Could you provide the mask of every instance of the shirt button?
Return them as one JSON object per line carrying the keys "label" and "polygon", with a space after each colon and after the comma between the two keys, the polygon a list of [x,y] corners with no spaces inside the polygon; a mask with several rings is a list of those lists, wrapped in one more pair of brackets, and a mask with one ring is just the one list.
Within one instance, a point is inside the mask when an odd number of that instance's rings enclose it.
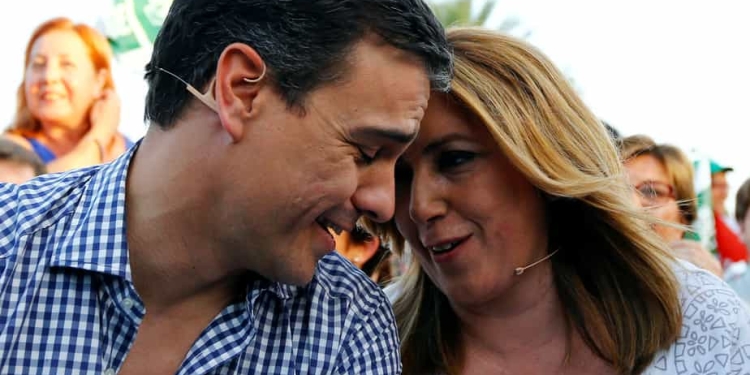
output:
{"label": "shirt button", "polygon": [[[129,298],[125,298],[122,302],[124,308],[126,309],[130,309],[133,307],[134,303],[134,301],[133,300]],[[114,375],[114,371],[110,369],[106,371],[113,371],[111,374],[107,372],[105,372],[105,375]]]}
{"label": "shirt button", "polygon": [[111,369],[106,369],[103,374],[104,375],[115,375],[116,373],[114,369],[110,368]]}

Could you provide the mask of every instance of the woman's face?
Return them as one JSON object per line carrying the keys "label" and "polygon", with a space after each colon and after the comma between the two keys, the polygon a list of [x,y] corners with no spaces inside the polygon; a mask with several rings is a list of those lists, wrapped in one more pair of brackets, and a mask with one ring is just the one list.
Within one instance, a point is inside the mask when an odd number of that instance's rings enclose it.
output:
{"label": "woman's face", "polygon": [[431,98],[417,138],[398,162],[396,176],[396,208],[395,219],[398,229],[406,238],[422,268],[440,290],[455,304],[479,304],[500,297],[522,278],[514,275],[515,268],[531,263],[547,255],[547,235],[544,201],[533,186],[515,169],[500,151],[496,142],[482,123],[468,115],[443,94],[434,94]]}
{"label": "woman's face", "polygon": [[86,122],[89,110],[94,100],[102,94],[106,72],[97,72],[90,58],[86,45],[76,32],[68,30],[53,30],[39,37],[32,46],[28,65],[26,69],[24,83],[26,99],[31,114],[44,124],[50,124],[74,129]]}
{"label": "woman's face", "polygon": [[[662,162],[652,155],[644,154],[628,160],[625,164],[630,182],[635,188],[634,199],[656,217],[665,221],[682,224],[686,224],[682,218],[679,207],[675,199],[673,182],[669,178]],[[653,227],[659,235],[667,241],[674,241],[682,238],[683,233],[681,229],[659,225]]]}

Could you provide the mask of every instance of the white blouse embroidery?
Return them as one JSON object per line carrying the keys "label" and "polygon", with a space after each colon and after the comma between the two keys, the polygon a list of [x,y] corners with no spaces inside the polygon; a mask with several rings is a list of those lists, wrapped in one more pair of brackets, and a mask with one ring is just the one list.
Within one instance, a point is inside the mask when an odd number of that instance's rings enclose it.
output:
{"label": "white blouse embroidery", "polygon": [[681,262],[673,268],[680,287],[679,295],[683,316],[683,325],[680,337],[671,347],[657,354],[654,360],[644,373],[646,375],[695,375],[700,374],[731,375],[750,375],[750,313],[747,306],[728,285],[713,275],[686,262]]}

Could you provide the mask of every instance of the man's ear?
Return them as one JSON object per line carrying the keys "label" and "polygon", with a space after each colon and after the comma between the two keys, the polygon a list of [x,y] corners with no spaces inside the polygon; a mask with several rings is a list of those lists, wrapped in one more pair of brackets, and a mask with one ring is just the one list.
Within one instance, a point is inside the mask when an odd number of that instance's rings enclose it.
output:
{"label": "man's ear", "polygon": [[215,81],[215,93],[218,112],[222,125],[235,142],[240,140],[244,134],[244,127],[253,111],[253,105],[265,77],[266,69],[265,63],[258,53],[250,46],[240,43],[233,43],[226,47],[218,60]]}

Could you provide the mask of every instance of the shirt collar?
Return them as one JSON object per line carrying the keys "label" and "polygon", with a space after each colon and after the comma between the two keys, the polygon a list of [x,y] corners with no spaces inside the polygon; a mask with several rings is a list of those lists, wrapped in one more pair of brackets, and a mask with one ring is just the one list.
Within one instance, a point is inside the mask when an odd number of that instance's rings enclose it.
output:
{"label": "shirt collar", "polygon": [[140,140],[116,160],[100,167],[92,174],[89,181],[80,187],[78,203],[71,214],[67,226],[59,229],[64,237],[59,245],[54,247],[50,266],[68,267],[113,275],[132,281],[128,257],[128,249],[125,222],[125,194],[128,168],[135,153],[140,145]]}
{"label": "shirt collar", "polygon": [[255,278],[250,282],[248,283],[247,292],[247,296],[250,306],[252,306],[255,299],[263,292],[269,292],[281,300],[285,300],[290,299],[297,295],[301,290],[310,286],[303,287],[285,284],[273,281],[261,277],[259,278]]}
{"label": "shirt collar", "polygon": [[[139,141],[120,157],[111,163],[100,167],[94,174],[89,182],[82,187],[81,199],[71,215],[69,227],[64,229],[66,235],[61,246],[54,247],[51,266],[66,267],[107,274],[123,278],[132,282],[132,278],[129,260],[125,221],[125,205],[127,174],[130,163],[141,142]],[[294,297],[303,287],[279,283],[263,278],[255,278],[248,284],[248,300],[254,300],[260,292],[267,291],[284,300]]]}

